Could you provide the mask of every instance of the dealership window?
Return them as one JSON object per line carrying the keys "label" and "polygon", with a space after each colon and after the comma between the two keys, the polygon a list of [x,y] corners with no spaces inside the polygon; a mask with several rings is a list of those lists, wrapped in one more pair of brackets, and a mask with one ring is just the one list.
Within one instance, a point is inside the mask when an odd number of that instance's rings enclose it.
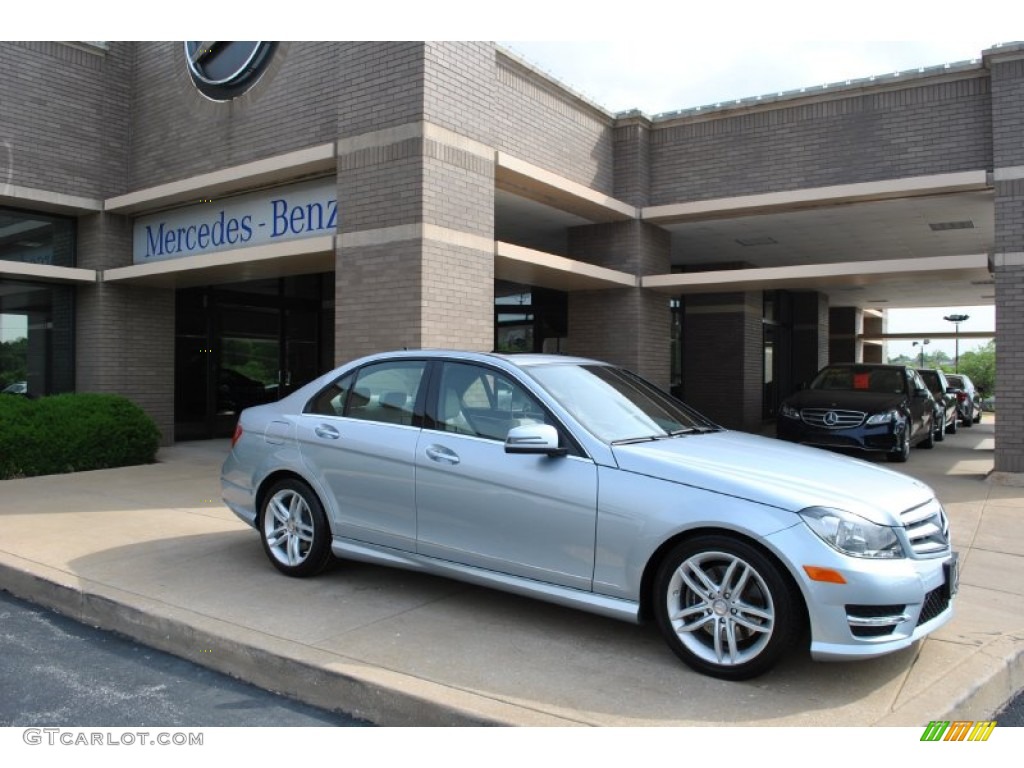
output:
{"label": "dealership window", "polygon": [[[0,284],[0,392],[33,397],[74,390],[74,330],[73,287],[30,281],[1,279]],[[4,208],[0,208],[0,260],[46,265],[75,266],[75,220]]]}
{"label": "dealership window", "polygon": [[566,345],[568,318],[568,300],[565,292],[495,280],[495,329],[494,350],[503,353],[532,352],[563,353]]}
{"label": "dealership window", "polygon": [[74,390],[73,358],[73,289],[68,286],[6,280],[0,280],[0,392],[26,395],[32,397]]}
{"label": "dealership window", "polygon": [[0,208],[0,259],[25,263],[71,267],[75,266],[75,223],[73,219]]}

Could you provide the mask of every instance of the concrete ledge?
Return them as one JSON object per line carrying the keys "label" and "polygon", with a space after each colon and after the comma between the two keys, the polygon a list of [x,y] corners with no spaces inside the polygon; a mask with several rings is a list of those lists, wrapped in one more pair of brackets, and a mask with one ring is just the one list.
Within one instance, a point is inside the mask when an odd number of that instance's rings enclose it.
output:
{"label": "concrete ledge", "polygon": [[[249,638],[231,637],[231,624],[99,585],[48,567],[0,553],[0,588],[15,596],[46,607],[88,625],[119,633],[146,645],[316,707],[336,711],[343,701],[345,712],[383,726],[467,727],[492,725],[564,726],[578,723],[415,678],[248,630]],[[200,653],[200,649],[216,649],[216,653]]]}

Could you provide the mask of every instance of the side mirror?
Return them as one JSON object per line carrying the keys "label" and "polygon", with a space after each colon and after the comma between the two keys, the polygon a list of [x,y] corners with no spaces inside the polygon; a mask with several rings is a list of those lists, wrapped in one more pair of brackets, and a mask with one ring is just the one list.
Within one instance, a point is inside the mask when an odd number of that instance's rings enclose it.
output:
{"label": "side mirror", "polygon": [[927,389],[919,388],[914,389],[914,397],[924,399],[930,397],[930,393]]}
{"label": "side mirror", "polygon": [[531,424],[510,429],[505,440],[505,452],[512,454],[542,454],[552,456],[563,456],[567,454],[567,448],[560,447],[558,431],[554,426],[543,424]]}

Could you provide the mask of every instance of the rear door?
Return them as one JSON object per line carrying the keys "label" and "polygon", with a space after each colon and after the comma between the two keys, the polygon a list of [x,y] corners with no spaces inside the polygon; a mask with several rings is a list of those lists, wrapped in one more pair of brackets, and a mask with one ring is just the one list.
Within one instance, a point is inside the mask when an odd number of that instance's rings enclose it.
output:
{"label": "rear door", "polygon": [[335,535],[414,552],[416,536],[415,481],[415,453],[420,431],[420,420],[416,413],[416,404],[425,380],[426,361],[402,359],[370,364],[340,379],[314,397],[298,421],[297,436],[305,464],[332,498]]}

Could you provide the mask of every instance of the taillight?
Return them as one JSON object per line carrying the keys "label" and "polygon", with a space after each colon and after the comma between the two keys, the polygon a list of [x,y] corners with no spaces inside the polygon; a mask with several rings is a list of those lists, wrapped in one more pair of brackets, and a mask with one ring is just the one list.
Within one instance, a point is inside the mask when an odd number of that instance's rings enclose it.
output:
{"label": "taillight", "polygon": [[966,399],[966,393],[962,392],[958,392],[957,394],[957,398],[958,402],[964,402]]}
{"label": "taillight", "polygon": [[241,437],[243,433],[242,427],[240,421],[236,426],[234,433],[231,440],[231,446],[233,449]]}

